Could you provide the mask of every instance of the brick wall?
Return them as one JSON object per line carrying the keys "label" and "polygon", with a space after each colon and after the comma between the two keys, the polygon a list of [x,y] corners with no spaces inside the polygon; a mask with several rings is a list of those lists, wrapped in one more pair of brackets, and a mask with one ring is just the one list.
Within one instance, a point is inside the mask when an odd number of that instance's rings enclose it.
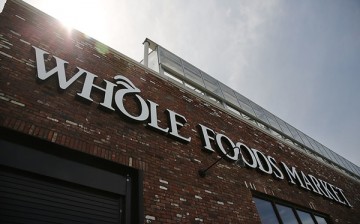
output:
{"label": "brick wall", "polygon": [[[20,2],[8,1],[0,17],[0,126],[11,129],[76,150],[139,169],[144,172],[144,220],[154,223],[261,223],[255,205],[252,201],[252,194],[255,190],[310,209],[311,203],[316,211],[329,214],[333,223],[358,223],[360,211],[360,183],[292,148],[169,82],[165,81],[130,59],[107,47],[103,51],[104,45],[76,31],[70,32],[56,20]],[[51,53],[46,63],[49,69],[56,65],[53,55],[69,62],[66,71],[69,79],[79,67],[99,76],[96,85],[102,86],[102,79],[113,81],[114,76],[120,74],[131,80],[141,91],[140,96],[158,104],[158,118],[160,127],[169,127],[169,122],[165,110],[169,109],[186,117],[187,123],[180,131],[181,135],[191,138],[191,142],[187,144],[172,138],[168,135],[148,128],[147,122],[131,122],[117,111],[111,112],[100,109],[99,104],[103,99],[104,94],[100,91],[92,93],[93,102],[89,103],[77,99],[76,94],[82,90],[84,78],[81,78],[65,90],[59,91],[57,79],[53,77],[44,81],[37,80],[37,72],[35,58],[35,51],[32,45]],[[226,161],[222,161],[210,170],[206,178],[199,178],[198,170],[208,166],[218,158],[216,153],[210,154],[203,151],[198,124],[203,124],[217,132],[224,134],[234,141],[240,141],[276,159],[343,189],[353,207],[348,207],[288,184],[286,179],[281,181],[275,179],[254,169],[240,168]],[[125,100],[125,107],[135,115],[139,110],[134,97],[129,95]]]}

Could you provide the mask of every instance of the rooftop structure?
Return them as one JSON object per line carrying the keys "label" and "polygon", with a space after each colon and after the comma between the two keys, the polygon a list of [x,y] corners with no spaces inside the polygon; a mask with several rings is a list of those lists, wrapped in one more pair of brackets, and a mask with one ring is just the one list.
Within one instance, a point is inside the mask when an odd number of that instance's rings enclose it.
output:
{"label": "rooftop structure", "polygon": [[249,122],[257,126],[279,139],[287,143],[292,145],[310,155],[338,169],[359,180],[360,178],[360,168],[356,165],[291,125],[247,98],[231,88],[217,80],[188,62],[149,39],[144,40],[144,60],[141,62],[146,66],[157,72],[168,79],[182,85],[202,97],[214,103],[240,118]]}

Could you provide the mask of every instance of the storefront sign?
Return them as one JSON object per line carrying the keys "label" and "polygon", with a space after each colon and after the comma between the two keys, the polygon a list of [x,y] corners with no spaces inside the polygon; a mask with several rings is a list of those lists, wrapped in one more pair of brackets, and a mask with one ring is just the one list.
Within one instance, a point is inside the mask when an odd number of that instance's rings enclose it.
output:
{"label": "storefront sign", "polygon": [[[201,135],[203,142],[203,149],[208,152],[212,152],[217,151],[226,159],[230,161],[237,161],[240,155],[246,166],[246,167],[256,169],[266,174],[272,175],[279,180],[283,180],[285,175],[286,176],[290,184],[297,185],[301,188],[318,194],[342,204],[352,207],[351,205],[345,196],[342,189],[313,176],[309,174],[308,175],[301,171],[297,171],[295,167],[289,168],[284,162],[280,162],[280,168],[278,165],[274,157],[267,156],[260,151],[249,147],[240,141],[235,143],[229,138],[222,134],[216,133],[211,129],[203,125],[199,124]],[[224,149],[231,149],[229,151]]]}
{"label": "storefront sign", "polygon": [[[36,56],[37,74],[37,78],[41,80],[46,80],[53,76],[57,76],[58,82],[60,89],[65,90],[72,84],[81,77],[85,76],[85,80],[81,92],[77,93],[79,97],[88,101],[92,102],[91,94],[94,89],[103,93],[104,97],[100,105],[104,108],[111,111],[115,111],[115,107],[123,115],[128,119],[137,122],[146,122],[149,127],[175,138],[180,141],[187,143],[191,143],[191,137],[184,136],[180,133],[180,129],[185,126],[187,121],[184,116],[169,109],[165,111],[168,117],[169,123],[167,127],[159,127],[157,116],[158,110],[158,104],[150,100],[145,100],[140,96],[141,90],[136,87],[129,79],[121,75],[114,76],[115,83],[105,80],[102,81],[106,84],[104,88],[94,84],[95,80],[98,76],[81,68],[77,67],[78,71],[68,81],[66,77],[65,68],[68,63],[62,59],[54,56],[56,64],[51,70],[46,71],[45,64],[45,56],[49,54],[43,50],[33,46]],[[302,188],[328,198],[344,205],[351,206],[344,194],[343,190],[309,174],[306,174],[301,171],[297,171],[295,167],[288,167],[284,162],[277,163],[275,158],[265,155],[261,151],[249,147],[243,143],[239,142],[234,143],[230,138],[223,134],[216,133],[215,131],[199,123],[200,135],[203,141],[203,149],[210,153],[217,151],[221,156],[229,161],[237,161],[241,156],[247,168],[257,169],[266,174],[273,175],[275,179],[283,180],[286,176],[290,184],[297,185]],[[139,114],[131,114],[126,108],[124,104],[124,97],[129,94],[134,95],[139,107]]]}
{"label": "storefront sign", "polygon": [[[95,85],[94,82],[98,76],[78,67],[77,66],[78,72],[68,80],[66,80],[65,66],[69,63],[55,56],[56,66],[49,71],[46,71],[45,66],[45,61],[44,56],[49,54],[48,53],[34,46],[33,47],[36,53],[37,75],[38,79],[45,80],[53,76],[57,76],[60,89],[64,90],[81,77],[85,76],[83,87],[81,92],[76,94],[81,98],[91,102],[93,101],[91,97],[91,91],[95,89],[104,93],[104,100],[99,104],[103,107],[111,111],[115,111],[113,105],[113,97],[115,91],[115,99],[114,99],[117,109],[128,119],[139,122],[145,122],[150,118],[149,126],[155,129],[168,134],[173,137],[181,141],[190,142],[191,138],[180,135],[179,130],[187,121],[185,117],[171,110],[166,110],[170,122],[169,127],[165,128],[159,127],[157,119],[157,108],[158,104],[149,100],[147,100],[149,107],[146,102],[139,94],[141,91],[128,79],[122,75],[118,75],[114,77],[116,84],[106,80],[103,80],[105,84],[105,88]],[[140,115],[131,115],[124,106],[124,96],[127,94],[134,94],[138,101],[140,106]],[[125,88],[115,90],[119,85]]]}

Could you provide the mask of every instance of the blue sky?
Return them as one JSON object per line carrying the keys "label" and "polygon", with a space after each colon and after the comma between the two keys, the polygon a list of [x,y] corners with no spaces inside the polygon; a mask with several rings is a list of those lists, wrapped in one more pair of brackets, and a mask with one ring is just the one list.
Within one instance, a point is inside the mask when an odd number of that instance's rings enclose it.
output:
{"label": "blue sky", "polygon": [[163,0],[144,1],[134,0],[129,1],[111,0],[73,0],[69,1],[61,0],[26,0],[31,4],[126,55],[138,61],[142,59],[143,50],[142,43],[146,36],[226,84],[305,133],[356,164],[360,166],[360,121],[359,117],[360,105],[360,1],[313,0],[293,1],[278,0],[260,1],[249,0],[229,1],[202,0],[198,1],[182,0],[169,1]]}

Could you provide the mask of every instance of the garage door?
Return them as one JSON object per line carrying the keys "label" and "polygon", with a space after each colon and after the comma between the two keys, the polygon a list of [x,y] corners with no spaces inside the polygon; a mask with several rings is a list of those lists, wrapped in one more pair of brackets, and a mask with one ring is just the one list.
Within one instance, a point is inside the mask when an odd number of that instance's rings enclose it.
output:
{"label": "garage door", "polygon": [[57,181],[50,178],[46,178],[35,175],[30,175],[24,172],[17,172],[14,170],[3,169],[0,172],[0,211],[1,223],[121,223],[121,214],[123,203],[122,197],[118,195],[61,181]]}
{"label": "garage door", "polygon": [[56,154],[53,148],[37,149],[12,142],[0,140],[0,223],[118,223],[131,223],[131,179],[129,175],[117,172],[117,168],[122,169],[126,174],[127,167],[113,167],[110,169],[99,166],[99,161],[95,159],[95,164],[87,162],[93,158],[79,156],[75,160],[73,154],[68,154],[67,150],[59,150],[61,154]]}

